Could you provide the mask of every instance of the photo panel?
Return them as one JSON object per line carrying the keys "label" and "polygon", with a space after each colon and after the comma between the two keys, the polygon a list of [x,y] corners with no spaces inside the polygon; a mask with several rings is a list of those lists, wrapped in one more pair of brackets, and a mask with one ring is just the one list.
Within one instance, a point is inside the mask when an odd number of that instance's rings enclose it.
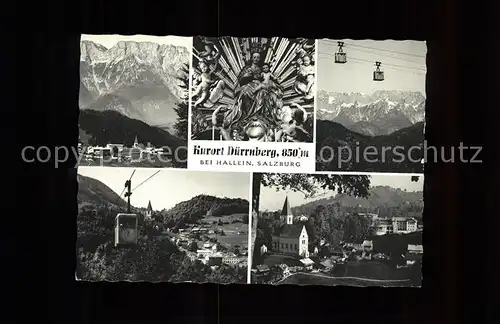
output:
{"label": "photo panel", "polygon": [[77,263],[76,278],[83,281],[180,282],[230,284],[245,284],[249,282],[248,263],[250,196],[249,190],[251,177],[250,173],[234,173],[193,171],[171,168],[136,168],[78,167],[78,196],[79,213],[77,219],[78,236],[77,241]]}
{"label": "photo panel", "polygon": [[320,173],[310,174],[254,173],[252,197],[252,245],[250,261],[251,283],[278,285],[289,284],[296,285],[410,287],[421,287],[423,247],[422,243],[423,221],[423,176],[410,175],[366,174],[341,175]]}
{"label": "photo panel", "polygon": [[388,40],[340,40],[320,39],[318,43],[318,80],[316,138],[317,171],[383,172],[398,173],[423,173],[426,146],[424,132],[426,97],[425,89],[426,67],[426,42],[407,40],[402,41]]}
{"label": "photo panel", "polygon": [[192,45],[192,37],[133,35],[135,36],[109,35],[81,35],[81,43],[79,104],[80,108],[79,125],[79,165],[86,166],[139,167],[174,168],[187,168],[189,68]]}
{"label": "photo panel", "polygon": [[189,143],[189,169],[212,169],[228,171],[265,170],[284,170],[291,172],[309,171],[314,170],[314,152],[316,85],[316,41],[312,39],[298,39],[254,37],[246,38],[224,37],[213,38],[198,36],[193,38],[193,44],[190,86],[190,123],[191,139]]}

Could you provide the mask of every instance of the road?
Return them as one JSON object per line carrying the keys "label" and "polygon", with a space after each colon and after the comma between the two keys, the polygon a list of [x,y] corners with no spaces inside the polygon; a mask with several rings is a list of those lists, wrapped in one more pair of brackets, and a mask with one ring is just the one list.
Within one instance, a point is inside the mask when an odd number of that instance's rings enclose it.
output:
{"label": "road", "polygon": [[[358,277],[336,277],[320,274],[312,273],[301,272],[297,273],[294,273],[274,284],[279,284],[285,281],[289,281],[291,277],[297,276],[301,276],[306,277],[306,276],[315,277],[318,279],[325,279],[330,282],[338,281],[340,285],[347,285],[344,281],[358,281],[362,283],[370,284],[378,284],[382,285],[387,284],[400,284],[405,282],[409,283],[409,280],[384,280],[370,279]],[[348,284],[351,285],[353,284]],[[361,286],[363,285],[358,285]]]}

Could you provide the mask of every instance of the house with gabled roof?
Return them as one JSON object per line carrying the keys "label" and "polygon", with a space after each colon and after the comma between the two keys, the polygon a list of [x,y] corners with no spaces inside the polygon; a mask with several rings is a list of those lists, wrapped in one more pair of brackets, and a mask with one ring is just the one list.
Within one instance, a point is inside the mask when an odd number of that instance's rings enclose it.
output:
{"label": "house with gabled roof", "polygon": [[306,227],[302,222],[294,223],[294,215],[292,214],[288,198],[286,196],[280,217],[286,221],[286,224],[281,229],[278,235],[273,235],[272,240],[272,250],[279,253],[293,255],[298,255],[304,258],[309,258],[309,238]]}

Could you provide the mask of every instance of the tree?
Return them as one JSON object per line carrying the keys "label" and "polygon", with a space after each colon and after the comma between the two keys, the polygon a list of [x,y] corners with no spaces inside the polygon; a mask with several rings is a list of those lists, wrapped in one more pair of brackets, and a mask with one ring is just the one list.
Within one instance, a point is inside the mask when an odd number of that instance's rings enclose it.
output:
{"label": "tree", "polygon": [[255,243],[259,206],[261,185],[268,187],[275,187],[277,191],[289,189],[293,191],[303,193],[306,198],[310,198],[320,196],[328,191],[337,190],[338,193],[345,193],[357,197],[367,197],[369,193],[370,180],[369,176],[363,175],[342,175],[320,174],[282,174],[254,173],[252,185],[252,234],[250,251],[255,254]]}
{"label": "tree", "polygon": [[191,252],[196,252],[198,248],[197,243],[193,241],[193,242],[190,243],[188,247],[188,250]]}
{"label": "tree", "polygon": [[174,126],[177,134],[180,138],[187,140],[188,138],[188,115],[189,85],[189,64],[185,64],[181,69],[181,75],[177,78],[180,82],[179,86],[184,92],[184,96],[174,109],[177,114],[177,121]]}
{"label": "tree", "polygon": [[343,240],[346,242],[352,242],[367,239],[374,235],[373,229],[370,225],[370,220],[364,217],[357,215],[352,215],[347,217],[344,221],[343,228],[344,231],[343,236]]}

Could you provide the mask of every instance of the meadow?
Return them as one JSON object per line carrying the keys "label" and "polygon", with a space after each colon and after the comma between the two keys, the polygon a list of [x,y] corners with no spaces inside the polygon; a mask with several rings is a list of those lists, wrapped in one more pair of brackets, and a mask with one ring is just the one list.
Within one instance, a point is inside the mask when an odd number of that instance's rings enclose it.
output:
{"label": "meadow", "polygon": [[213,228],[218,230],[222,230],[225,235],[217,235],[217,240],[223,244],[232,245],[248,246],[248,224],[243,223],[243,217],[247,216],[247,214],[234,214],[230,215],[218,217],[210,216],[204,217],[201,223],[212,224],[212,225],[216,224],[221,220],[223,224],[214,226]]}

